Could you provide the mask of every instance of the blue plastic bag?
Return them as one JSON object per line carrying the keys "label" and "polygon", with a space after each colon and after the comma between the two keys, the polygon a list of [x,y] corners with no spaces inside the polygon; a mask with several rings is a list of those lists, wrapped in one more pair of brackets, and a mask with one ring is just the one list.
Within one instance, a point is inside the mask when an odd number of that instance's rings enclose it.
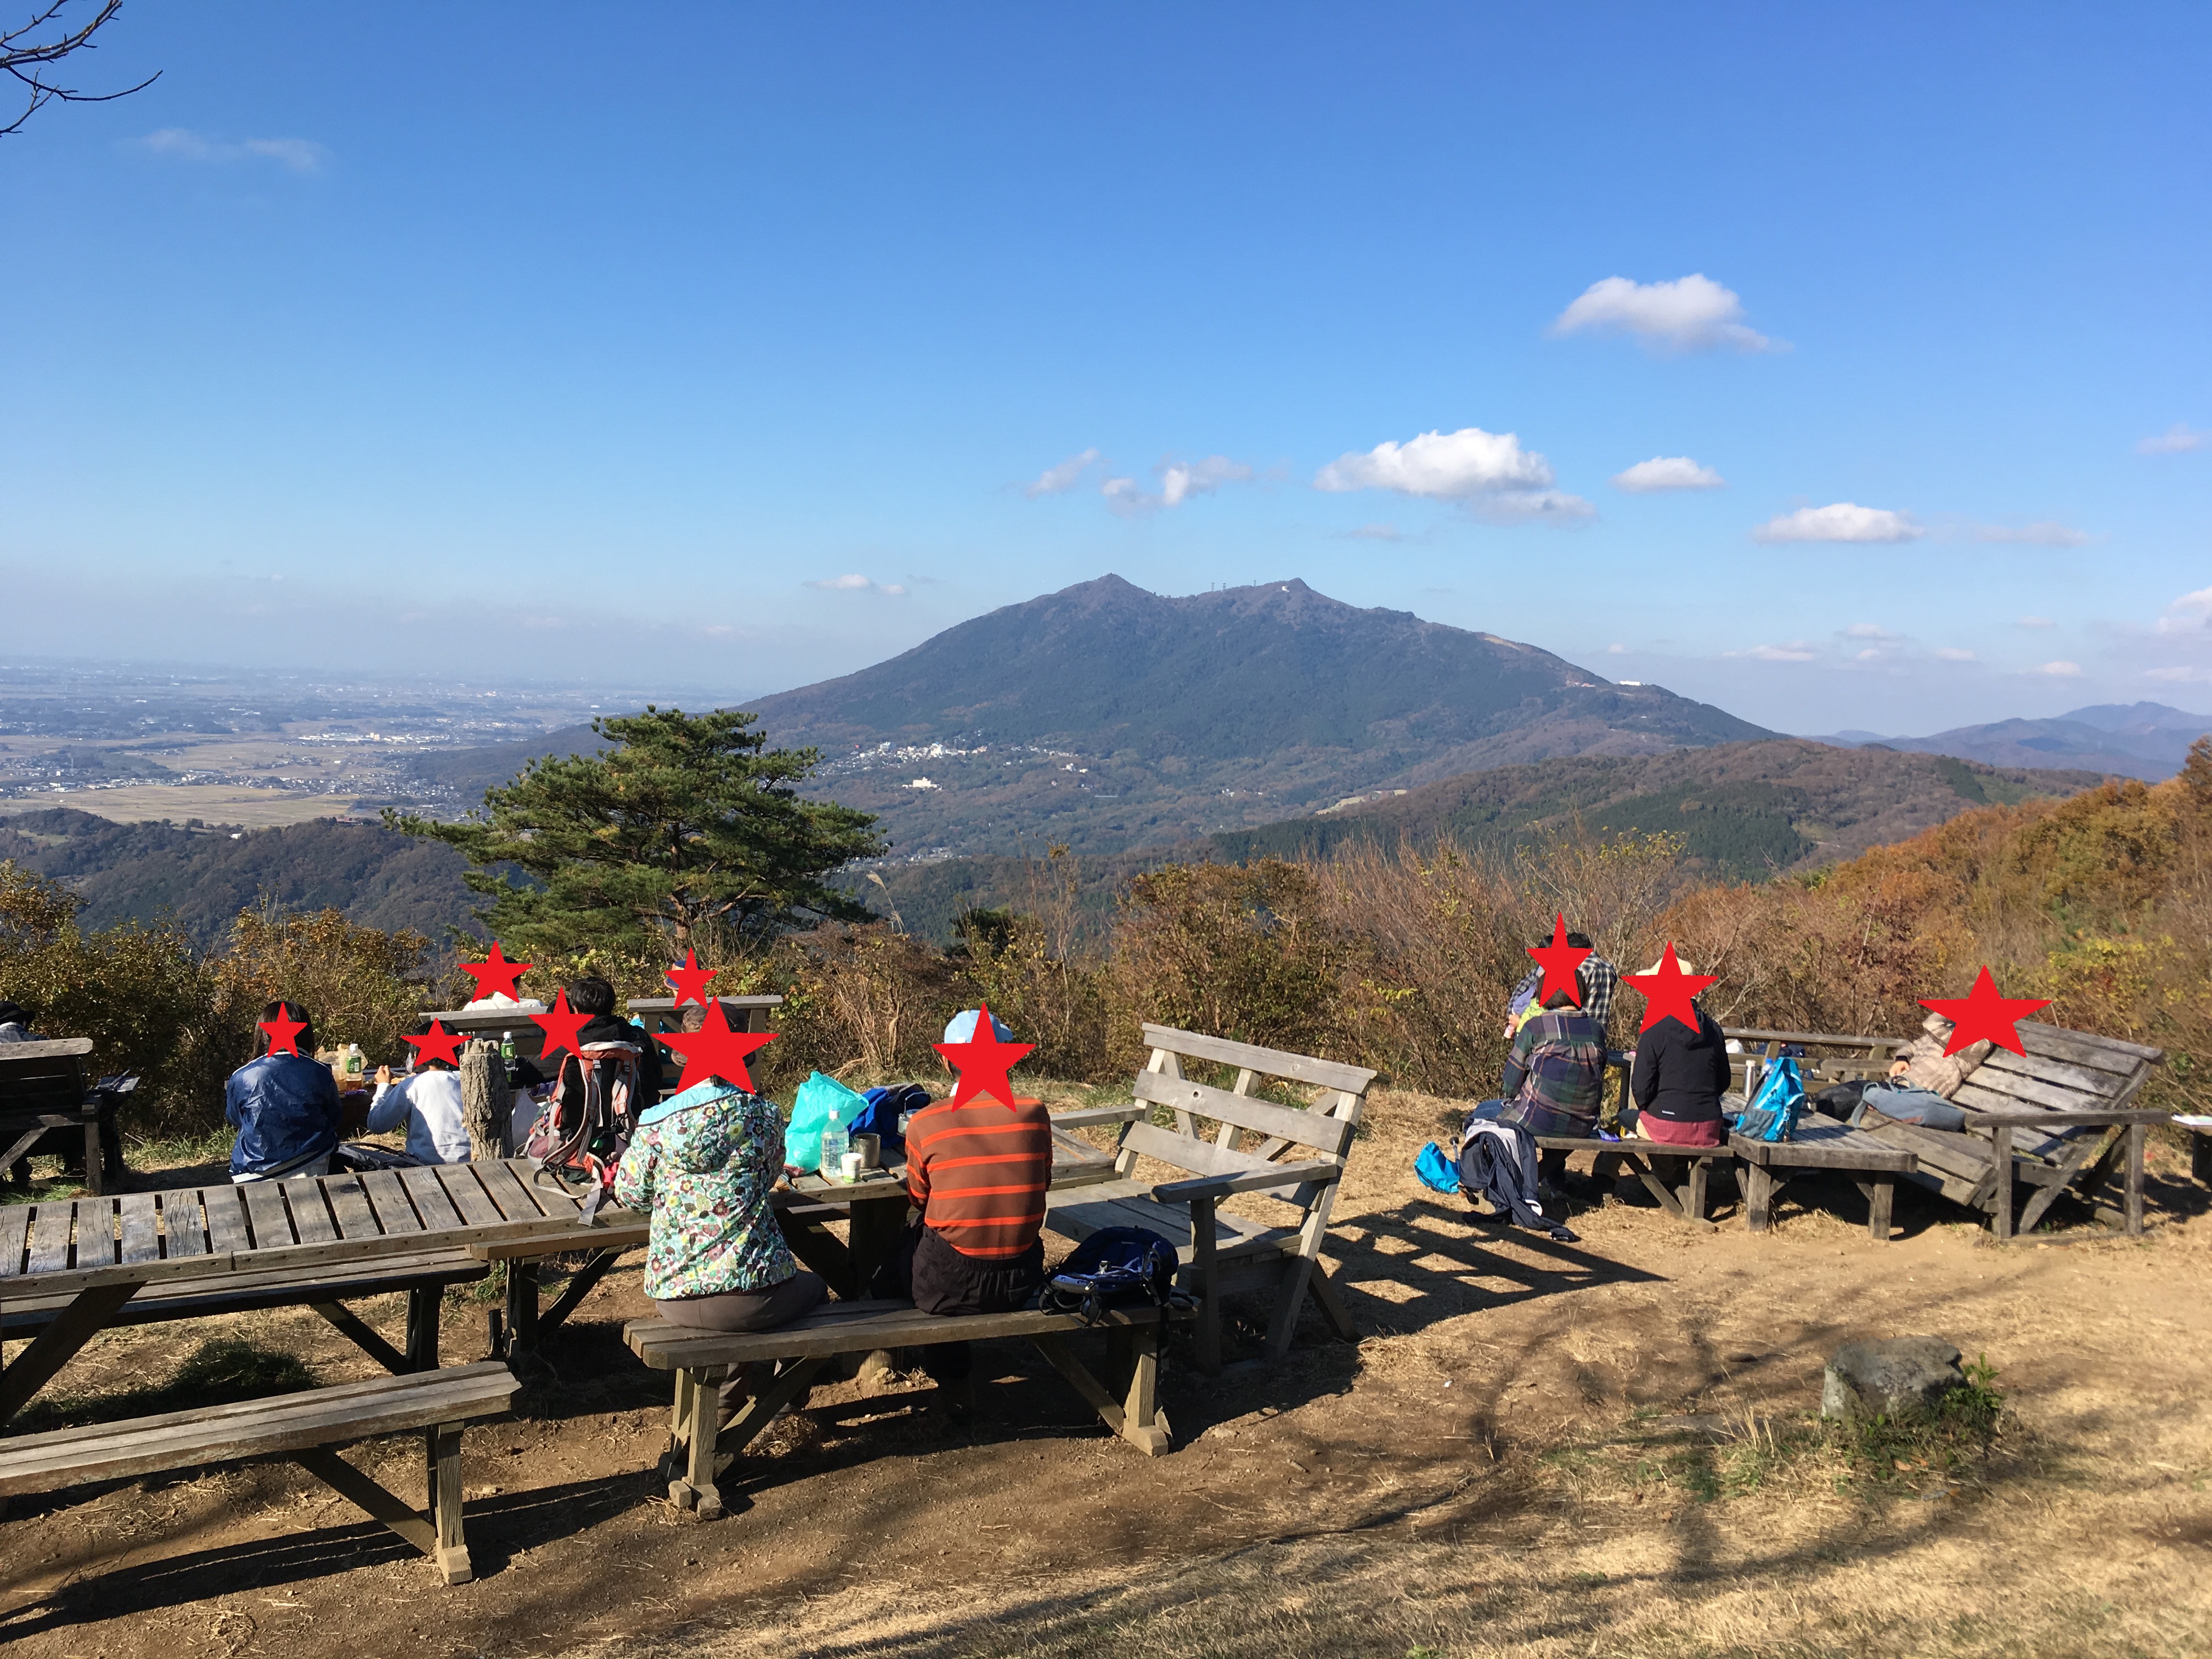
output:
{"label": "blue plastic bag", "polygon": [[823,1133],[835,1122],[848,1126],[868,1105],[865,1097],[824,1074],[814,1071],[799,1088],[791,1120],[786,1130],[786,1167],[805,1172],[817,1172],[821,1169]]}
{"label": "blue plastic bag", "polygon": [[1448,1194],[1461,1194],[1462,1184],[1456,1165],[1443,1153],[1435,1142],[1429,1142],[1416,1157],[1415,1170],[1416,1176],[1433,1190]]}

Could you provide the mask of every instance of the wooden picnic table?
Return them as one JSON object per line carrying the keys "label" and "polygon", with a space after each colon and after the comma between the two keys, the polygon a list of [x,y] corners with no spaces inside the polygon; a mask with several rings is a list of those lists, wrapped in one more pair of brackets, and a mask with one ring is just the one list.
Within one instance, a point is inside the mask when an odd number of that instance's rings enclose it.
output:
{"label": "wooden picnic table", "polygon": [[[908,1201],[905,1167],[902,1164],[868,1172],[860,1182],[848,1183],[810,1173],[789,1178],[770,1198],[794,1255],[844,1300],[860,1297],[903,1232]],[[649,1241],[649,1218],[633,1211],[604,1206],[592,1224],[481,1243],[471,1248],[482,1260],[507,1262],[507,1286],[501,1352],[527,1352],[572,1312],[624,1253]],[[1109,1181],[1115,1176],[1115,1155],[1064,1128],[1054,1128],[1054,1190]],[[551,1307],[539,1311],[538,1265],[546,1257],[576,1254],[587,1256]],[[842,1241],[829,1230],[838,1220],[848,1224]]]}
{"label": "wooden picnic table", "polygon": [[290,1269],[300,1273],[303,1301],[319,1295],[312,1281],[334,1266],[574,1231],[580,1207],[577,1200],[549,1183],[535,1182],[530,1160],[513,1159],[233,1184],[228,1182],[161,1192],[72,1198],[0,1207],[0,1303],[66,1295],[70,1298],[14,1362],[0,1370],[0,1428],[143,1288],[175,1279],[211,1280],[230,1273],[265,1286],[269,1273]]}

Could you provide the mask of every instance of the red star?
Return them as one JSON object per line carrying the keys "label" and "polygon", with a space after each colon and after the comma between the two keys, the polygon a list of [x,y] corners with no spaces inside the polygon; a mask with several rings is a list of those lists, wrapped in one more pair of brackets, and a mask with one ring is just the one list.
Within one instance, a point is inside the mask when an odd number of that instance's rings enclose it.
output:
{"label": "red star", "polygon": [[281,1009],[278,1015],[274,1020],[258,1023],[258,1027],[269,1038],[268,1055],[272,1057],[279,1054],[300,1054],[296,1041],[298,1033],[306,1028],[306,1021],[290,1019]]}
{"label": "red star", "polygon": [[1540,964],[1544,975],[1535,999],[1535,1006],[1542,1008],[1559,991],[1565,990],[1576,1007],[1581,1007],[1583,1001],[1577,971],[1582,962],[1595,952],[1589,948],[1571,946],[1568,942],[1563,914],[1555,916],[1555,931],[1549,946],[1528,948],[1527,954]]}
{"label": "red star", "polygon": [[687,1089],[714,1078],[752,1093],[753,1086],[744,1058],[774,1040],[774,1034],[736,1032],[729,1026],[726,1012],[719,1000],[708,1000],[702,1029],[698,1031],[659,1034],[659,1041],[684,1056],[685,1062],[678,1089]]}
{"label": "red star", "polygon": [[520,997],[517,984],[520,976],[534,964],[528,963],[513,963],[505,958],[499,943],[494,940],[487,961],[482,963],[459,963],[459,968],[475,977],[477,984],[477,998],[480,1000],[499,993],[520,1001]]}
{"label": "red star", "polygon": [[2024,1057],[2025,1052],[2014,1024],[2016,1021],[2051,1005],[2049,1000],[2002,998],[1998,993],[1988,966],[1983,965],[1967,998],[1922,1000],[1920,1005],[1953,1021],[1954,1029],[1944,1052],[1947,1057],[1984,1039]]}
{"label": "red star", "polygon": [[665,971],[664,977],[676,990],[675,1006],[681,1009],[688,1001],[707,1006],[710,1002],[705,989],[708,982],[720,970],[699,969],[695,951],[688,947],[683,966]]}
{"label": "red star", "polygon": [[557,992],[553,1009],[549,1013],[531,1013],[527,1017],[544,1032],[544,1045],[540,1059],[549,1059],[566,1050],[575,1054],[580,1062],[583,1057],[576,1042],[577,1034],[592,1016],[571,1012],[563,988]]}
{"label": "red star", "polygon": [[951,1103],[957,1108],[980,1096],[995,1100],[1012,1109],[1015,1097],[1007,1072],[1036,1045],[1003,1042],[997,1038],[995,1025],[987,1006],[980,1009],[971,1039],[964,1043],[936,1043],[932,1046],[960,1073]]}
{"label": "red star", "polygon": [[402,1040],[416,1048],[416,1065],[434,1059],[459,1067],[458,1047],[467,1040],[466,1033],[448,1033],[441,1022],[433,1019],[427,1035],[404,1036]]}
{"label": "red star", "polygon": [[1698,1029],[1698,1017],[1692,1001],[1694,995],[1717,982],[1718,975],[1699,975],[1685,972],[1679,963],[1670,941],[1664,947],[1657,971],[1646,975],[1625,975],[1622,981],[1640,991],[1647,1000],[1647,1008],[1638,1032],[1648,1030],[1662,1018],[1674,1018],[1693,1032]]}

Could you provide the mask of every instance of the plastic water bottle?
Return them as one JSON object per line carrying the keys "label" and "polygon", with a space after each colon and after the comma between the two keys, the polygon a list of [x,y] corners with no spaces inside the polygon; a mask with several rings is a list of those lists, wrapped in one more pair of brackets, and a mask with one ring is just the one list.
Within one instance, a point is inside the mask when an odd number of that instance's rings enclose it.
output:
{"label": "plastic water bottle", "polygon": [[821,1174],[827,1180],[838,1180],[843,1158],[850,1146],[848,1133],[842,1121],[833,1117],[822,1136]]}
{"label": "plastic water bottle", "polygon": [[501,1035],[500,1052],[502,1062],[512,1066],[516,1057],[513,1030],[503,1030]]}
{"label": "plastic water bottle", "polygon": [[358,1080],[362,1077],[365,1068],[365,1055],[357,1042],[350,1042],[345,1051],[344,1067],[349,1080]]}

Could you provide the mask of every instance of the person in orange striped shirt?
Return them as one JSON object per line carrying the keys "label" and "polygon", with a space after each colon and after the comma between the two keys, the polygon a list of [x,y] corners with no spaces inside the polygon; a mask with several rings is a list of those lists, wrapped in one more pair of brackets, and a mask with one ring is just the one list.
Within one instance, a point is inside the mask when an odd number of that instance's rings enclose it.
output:
{"label": "person in orange striped shirt", "polygon": [[[1011,1106],[985,1095],[958,1106],[939,1100],[914,1115],[905,1133],[909,1196],[919,1214],[877,1281],[875,1294],[910,1297],[920,1311],[949,1316],[1012,1311],[1026,1305],[1044,1278],[1041,1233],[1053,1162],[1049,1121],[1042,1102],[1018,1097]],[[933,1345],[924,1350],[923,1367],[943,1389],[957,1418],[972,1404],[972,1357],[968,1342]],[[973,1036],[977,1012],[967,1010],[946,1027],[946,1043],[967,1042]],[[994,1018],[1000,1042],[1012,1035]]]}

